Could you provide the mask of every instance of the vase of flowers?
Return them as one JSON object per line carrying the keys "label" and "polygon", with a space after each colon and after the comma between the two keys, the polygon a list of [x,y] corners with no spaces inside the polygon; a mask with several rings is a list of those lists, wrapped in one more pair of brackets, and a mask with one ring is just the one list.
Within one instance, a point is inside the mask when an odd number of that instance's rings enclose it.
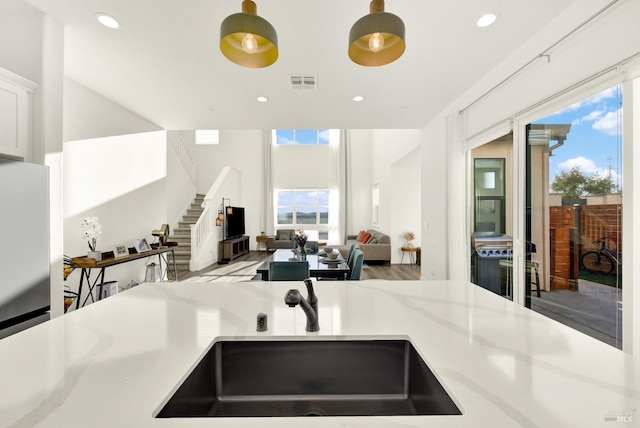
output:
{"label": "vase of flowers", "polygon": [[97,241],[101,234],[101,226],[98,217],[85,217],[81,223],[81,227],[83,231],[82,237],[87,241],[89,249],[88,257],[93,258],[97,261],[101,261],[102,252],[97,250]]}
{"label": "vase of flowers", "polygon": [[415,239],[415,234],[412,232],[408,232],[406,233],[405,233],[404,237],[406,241],[404,246],[409,248],[413,247],[412,240]]}
{"label": "vase of flowers", "polygon": [[295,232],[295,234],[294,239],[298,247],[300,256],[302,260],[306,260],[306,256],[307,256],[305,247],[308,237],[304,232],[303,230],[299,230]]}

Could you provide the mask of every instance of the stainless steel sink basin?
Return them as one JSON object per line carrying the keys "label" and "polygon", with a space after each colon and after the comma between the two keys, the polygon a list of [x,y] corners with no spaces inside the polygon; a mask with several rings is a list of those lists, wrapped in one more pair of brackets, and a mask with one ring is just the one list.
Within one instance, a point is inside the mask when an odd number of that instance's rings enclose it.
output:
{"label": "stainless steel sink basin", "polygon": [[219,417],[366,416],[415,415],[461,415],[460,411],[408,340],[301,340],[297,341],[224,341],[216,342],[156,416],[160,418],[181,417]]}

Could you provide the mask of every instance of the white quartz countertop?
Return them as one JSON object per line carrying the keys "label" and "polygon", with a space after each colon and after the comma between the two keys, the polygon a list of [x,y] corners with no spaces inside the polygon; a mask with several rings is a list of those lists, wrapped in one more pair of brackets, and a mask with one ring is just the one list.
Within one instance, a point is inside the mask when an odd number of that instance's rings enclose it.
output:
{"label": "white quartz countertop", "polygon": [[[314,283],[319,302],[320,333],[305,333],[306,318],[300,307],[288,308],[282,300],[288,288],[298,288],[306,295],[303,282],[169,283],[145,284],[0,341],[0,427],[259,427],[413,427],[604,427],[640,425],[640,361],[620,351],[466,282],[442,281],[373,281],[352,282],[326,281]],[[296,418],[213,418],[157,419],[152,417],[216,339],[339,339],[348,338],[409,338],[464,414],[457,416],[336,417]],[[256,317],[259,312],[268,314],[268,332],[256,333]]]}

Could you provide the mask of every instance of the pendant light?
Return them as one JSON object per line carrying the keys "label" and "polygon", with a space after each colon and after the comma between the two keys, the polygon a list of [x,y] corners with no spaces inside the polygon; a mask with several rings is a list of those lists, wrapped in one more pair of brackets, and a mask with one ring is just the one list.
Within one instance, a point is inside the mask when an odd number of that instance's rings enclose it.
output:
{"label": "pendant light", "polygon": [[252,68],[259,68],[266,67],[274,63],[278,57],[277,33],[274,28],[269,22],[257,15],[257,5],[251,0],[242,0],[242,12],[228,16],[221,24],[220,33],[220,50],[227,59],[239,65]]}
{"label": "pendant light", "polygon": [[403,21],[396,15],[384,12],[384,0],[372,0],[370,4],[370,14],[361,18],[352,26],[349,36],[349,45],[348,54],[352,61],[362,66],[379,66],[388,64],[399,58],[405,50],[405,27]]}

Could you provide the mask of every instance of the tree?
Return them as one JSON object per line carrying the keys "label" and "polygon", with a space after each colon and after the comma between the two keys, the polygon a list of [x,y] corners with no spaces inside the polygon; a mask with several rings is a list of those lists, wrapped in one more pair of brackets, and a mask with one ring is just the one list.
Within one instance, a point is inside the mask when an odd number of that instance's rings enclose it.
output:
{"label": "tree", "polygon": [[550,187],[554,192],[563,194],[563,197],[567,199],[579,199],[585,195],[601,194],[610,193],[614,190],[615,186],[611,177],[602,177],[596,172],[590,176],[583,173],[579,166],[574,166],[568,171],[563,171],[556,175]]}

